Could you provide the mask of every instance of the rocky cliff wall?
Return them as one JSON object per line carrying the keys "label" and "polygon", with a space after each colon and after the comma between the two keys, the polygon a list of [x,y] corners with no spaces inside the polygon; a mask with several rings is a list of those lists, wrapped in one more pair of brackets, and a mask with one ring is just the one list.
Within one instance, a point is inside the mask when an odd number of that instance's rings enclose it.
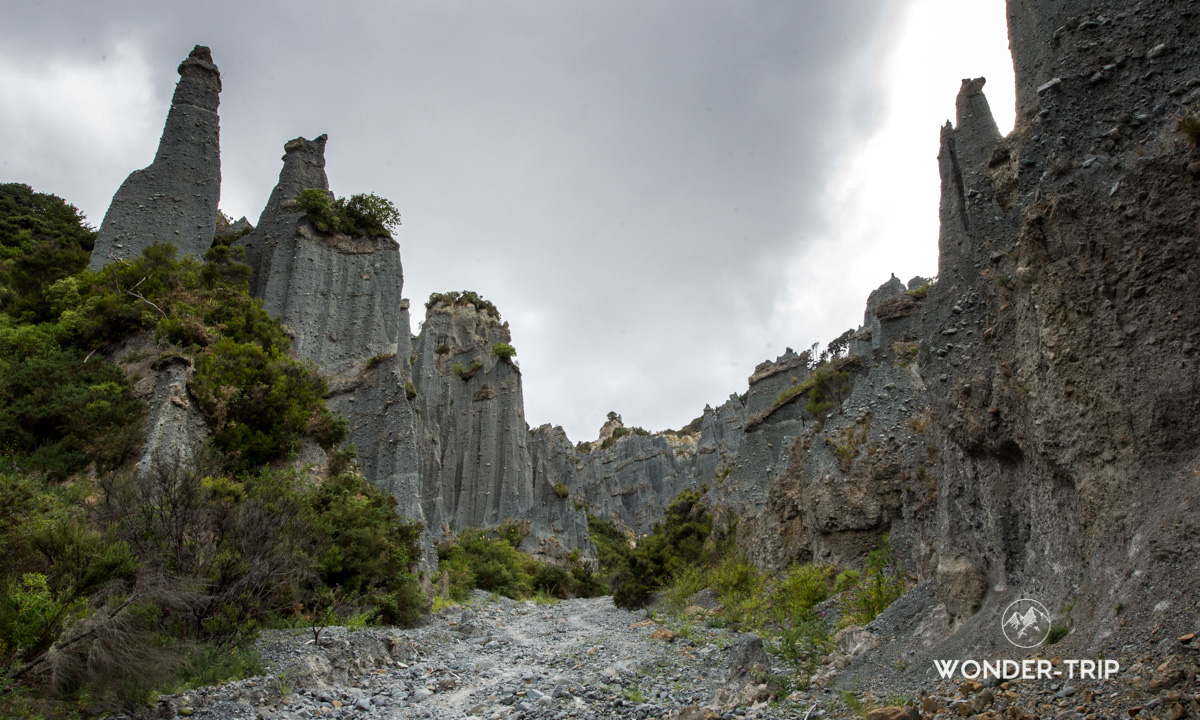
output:
{"label": "rocky cliff wall", "polygon": [[[397,243],[389,236],[355,237],[319,230],[296,205],[295,198],[305,188],[328,190],[324,153],[327,138],[323,134],[312,141],[300,137],[286,143],[279,181],[270,195],[254,231],[236,242],[245,248],[247,261],[252,266],[251,293],[262,299],[265,309],[282,320],[292,337],[291,354],[310,361],[331,377],[329,408],[351,422],[348,442],[355,445],[363,474],[397,498],[399,512],[409,519],[425,522],[420,501],[421,490],[414,415],[405,387],[412,380],[409,360],[412,344],[407,300],[402,298],[403,272]],[[432,535],[427,522],[423,546],[426,564],[435,564]]]}
{"label": "rocky cliff wall", "polygon": [[520,369],[511,361],[500,358],[492,348],[511,341],[508,329],[494,309],[450,301],[427,306],[426,318],[418,338],[413,361],[417,440],[420,458],[421,500],[427,524],[438,535],[471,527],[493,528],[512,521],[528,523],[530,531],[521,548],[549,558],[565,559],[575,548],[585,557],[595,557],[595,549],[588,536],[586,518],[569,499],[558,497],[542,463],[537,474],[530,450],[530,431],[525,421]]}
{"label": "rocky cliff wall", "polygon": [[155,243],[173,243],[181,254],[203,255],[211,246],[217,221],[221,174],[220,166],[218,105],[221,82],[219,72],[207,47],[197,46],[178,68],[180,77],[154,160],[150,166],[130,174],[116,193],[100,227],[91,257],[91,269],[96,270],[112,260],[136,257],[144,249]]}
{"label": "rocky cliff wall", "polygon": [[1197,148],[1176,124],[1200,99],[1200,71],[1195,40],[1200,20],[1184,3],[1035,2],[1012,0],[1008,10],[1021,117],[1008,138],[998,138],[977,81],[964,81],[955,125],[944,128],[939,163],[942,175],[940,279],[926,302],[919,369],[929,384],[938,471],[939,596],[959,621],[972,625],[1020,594],[1042,598],[1045,605],[1071,607],[1065,622],[1087,634],[1086,642],[1100,644],[1124,608],[1133,608],[1138,625],[1171,624],[1170,607],[1188,607],[1191,583],[1176,581],[1196,572],[1199,375],[1196,368],[1200,310],[1197,294]]}
{"label": "rocky cliff wall", "polygon": [[[1012,0],[1008,5],[1019,113],[1016,130],[1001,138],[985,98],[983,78],[963,80],[954,120],[942,130],[939,164],[943,183],[938,282],[891,280],[871,295],[863,325],[850,340],[850,357],[837,365],[853,377],[843,412],[830,412],[821,425],[802,409],[804,397],[778,404],[778,391],[804,381],[806,368],[787,356],[757,368],[746,393],[725,406],[723,421],[707,409],[704,428],[723,428],[723,452],[700,436],[693,479],[709,483],[710,503],[740,514],[738,545],[760,565],[777,567],[794,559],[851,562],[887,531],[915,578],[935,580],[943,637],[959,627],[967,645],[992,637],[990,625],[1002,607],[1021,593],[1057,609],[1055,622],[1081,629],[1079,642],[1100,647],[1125,608],[1137,607],[1138,617],[1118,624],[1188,630],[1196,575],[1200,419],[1200,303],[1197,297],[1200,143],[1183,129],[1200,120],[1199,18],[1183,4]],[[588,471],[575,474],[578,493],[614,496],[651,487],[635,475]],[[646,521],[626,511],[625,522],[643,529]]]}
{"label": "rocky cliff wall", "polygon": [[893,277],[869,296],[862,325],[849,341],[850,354],[832,359],[829,368],[846,373],[848,385],[841,402],[816,418],[806,408],[809,392],[788,393],[809,382],[813,364],[806,353],[788,352],[753,369],[746,391],[716,408],[705,407],[698,433],[682,438],[670,433],[626,436],[589,452],[574,450],[564,436],[556,446],[569,461],[566,474],[573,492],[595,513],[607,516],[639,534],[649,532],[669,502],[685,488],[707,487],[707,499],[722,524],[736,516],[738,550],[761,567],[779,569],[796,560],[855,565],[887,532],[921,577],[934,575],[932,459],[928,440],[929,413],[923,398],[924,382],[916,371],[917,337],[926,281],[916,277],[909,288]]}
{"label": "rocky cliff wall", "polygon": [[319,230],[296,205],[295,198],[305,188],[328,190],[324,154],[326,135],[311,141],[299,138],[286,143],[283,169],[254,231],[237,242],[246,248],[248,261],[254,269],[252,291],[272,315],[278,316],[293,334],[292,354],[302,359],[309,359],[328,374],[341,374],[355,369],[374,356],[407,354],[410,338],[407,304],[402,298],[403,274],[397,242],[388,236],[356,237]]}

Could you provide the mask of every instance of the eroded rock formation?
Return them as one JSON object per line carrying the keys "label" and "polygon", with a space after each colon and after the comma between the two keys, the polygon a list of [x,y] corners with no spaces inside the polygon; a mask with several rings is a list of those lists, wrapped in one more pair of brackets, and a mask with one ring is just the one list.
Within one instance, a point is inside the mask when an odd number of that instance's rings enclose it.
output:
{"label": "eroded rock formation", "polygon": [[220,75],[207,47],[197,46],[178,68],[180,76],[154,161],[146,168],[132,172],[116,193],[100,227],[91,258],[91,269],[96,269],[113,260],[136,257],[144,249],[155,243],[173,243],[181,254],[201,255],[211,247],[217,220],[221,181],[218,108],[221,85]]}
{"label": "eroded rock formation", "polygon": [[402,299],[403,275],[398,245],[390,236],[351,236],[319,230],[296,205],[295,198],[303,189],[316,188],[328,191],[324,154],[326,135],[310,141],[300,137],[286,143],[283,169],[254,231],[238,242],[246,248],[248,261],[254,269],[251,292],[262,299],[265,308],[289,328],[293,337],[292,353],[302,359],[309,359],[328,374],[350,372],[375,356],[407,354],[410,335],[407,302]]}
{"label": "eroded rock formation", "polygon": [[530,452],[530,432],[525,421],[520,371],[512,361],[500,358],[493,350],[498,343],[510,343],[509,329],[492,307],[451,301],[432,301],[416,345],[414,361],[415,405],[417,409],[417,444],[421,459],[422,503],[427,523],[437,532],[456,532],[469,527],[495,528],[511,521],[527,523],[529,532],[521,548],[549,558],[565,559],[576,548],[583,557],[594,557],[595,551],[587,533],[586,517],[571,501],[556,494],[553,480],[535,469]]}
{"label": "eroded rock formation", "polygon": [[1071,606],[1069,621],[1099,644],[1124,606],[1158,624],[1169,606],[1188,602],[1186,584],[1172,583],[1180,567],[1195,568],[1200,381],[1195,353],[1200,333],[1197,270],[1196,144],[1176,129],[1177,121],[1200,101],[1200,66],[1194,41],[1200,22],[1193,10],[1180,3],[1035,2],[1011,0],[1008,7],[1019,111],[1015,131],[999,139],[977,81],[964,81],[956,122],[942,131],[941,274],[926,303],[920,369],[929,384],[936,446],[941,450],[938,485],[939,595],[962,621],[982,622],[951,591],[963,576],[980,577],[974,607],[993,612],[1019,592]]}

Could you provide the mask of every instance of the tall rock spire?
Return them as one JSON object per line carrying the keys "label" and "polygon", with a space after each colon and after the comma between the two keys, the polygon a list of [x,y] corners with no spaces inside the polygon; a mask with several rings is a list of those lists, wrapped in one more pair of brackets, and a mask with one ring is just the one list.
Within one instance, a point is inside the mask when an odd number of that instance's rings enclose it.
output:
{"label": "tall rock spire", "polygon": [[221,87],[220,75],[207,47],[197,46],[178,68],[180,76],[155,158],[151,165],[130,174],[115,195],[102,223],[91,258],[91,268],[97,269],[112,260],[134,257],[151,244],[166,242],[174,244],[182,254],[202,255],[210,246],[214,235],[220,195],[220,164],[218,104]]}

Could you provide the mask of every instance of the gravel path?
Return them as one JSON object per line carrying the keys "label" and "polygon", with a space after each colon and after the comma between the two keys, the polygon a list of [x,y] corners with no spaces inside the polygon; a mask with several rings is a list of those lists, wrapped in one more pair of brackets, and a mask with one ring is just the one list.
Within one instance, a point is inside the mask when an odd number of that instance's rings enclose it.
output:
{"label": "gravel path", "polygon": [[[736,634],[695,624],[670,640],[665,626],[614,606],[610,597],[566,600],[553,605],[519,603],[477,592],[471,604],[444,609],[421,628],[325,629],[318,647],[310,630],[264,632],[259,649],[271,674],[161,699],[155,717],[261,718],[267,720],[302,718],[516,718],[560,720],[567,718],[655,718],[676,716],[681,709],[708,704],[732,676],[733,689],[755,692],[756,684],[745,674],[729,668],[739,654]],[[790,718],[804,715],[814,704],[806,695],[776,703],[763,702],[714,715],[698,710],[685,712],[683,717]]]}
{"label": "gravel path", "polygon": [[[851,697],[832,687],[777,698],[745,668],[755,663],[768,672],[781,673],[755,637],[668,619],[660,623],[615,607],[610,598],[574,599],[551,605],[523,604],[477,592],[471,604],[444,609],[421,628],[324,629],[318,645],[309,630],[267,631],[258,644],[269,674],[164,698],[145,716],[165,720],[184,717],[260,720],[310,720],[314,718],[534,720],[598,719],[757,720],[854,718],[860,714],[868,720],[1038,720],[1200,719],[1200,655],[1190,634],[1171,641],[1168,655],[1120,656],[1121,675],[1106,682],[1053,679],[1005,683],[920,679],[863,657],[875,669],[854,680]],[[908,711],[871,709],[907,704]]]}

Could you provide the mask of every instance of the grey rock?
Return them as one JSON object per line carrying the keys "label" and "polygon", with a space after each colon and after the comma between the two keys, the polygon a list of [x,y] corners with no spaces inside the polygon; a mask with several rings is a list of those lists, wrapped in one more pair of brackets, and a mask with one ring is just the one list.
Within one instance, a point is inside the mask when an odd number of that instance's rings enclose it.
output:
{"label": "grey rock", "polygon": [[414,371],[416,419],[424,516],[428,527],[438,533],[473,528],[493,528],[514,520],[529,524],[521,549],[543,557],[563,561],[577,548],[582,558],[595,558],[595,548],[587,533],[586,516],[570,500],[557,496],[551,478],[535,473],[530,453],[530,434],[524,416],[521,374],[516,364],[493,354],[495,344],[512,342],[507,326],[496,314],[470,305],[441,303],[429,308],[416,345]]}
{"label": "grey rock", "polygon": [[196,46],[178,68],[180,76],[155,157],[150,166],[130,174],[115,195],[98,232],[91,258],[91,268],[95,270],[113,260],[133,258],[154,243],[172,243],[181,254],[202,255],[211,246],[216,226],[221,181],[218,108],[221,85],[220,75],[207,47]]}
{"label": "grey rock", "polygon": [[752,633],[745,633],[738,636],[729,652],[729,656],[725,664],[725,674],[726,682],[740,684],[753,680],[752,672],[769,672],[771,667],[771,661],[764,648],[761,638]]}
{"label": "grey rock", "polygon": [[147,473],[156,467],[190,469],[195,467],[196,453],[209,437],[207,424],[187,389],[191,368],[187,359],[171,359],[154,371],[154,390],[147,402],[149,411],[146,423],[146,440],[136,467],[137,473]]}
{"label": "grey rock", "polygon": [[291,329],[294,338],[291,353],[299,358],[311,360],[324,371],[336,375],[354,370],[373,357],[400,354],[409,344],[407,305],[402,299],[403,275],[397,243],[389,236],[355,237],[321,231],[296,207],[294,198],[307,187],[328,191],[324,154],[326,135],[310,141],[298,137],[285,145],[284,165],[255,231],[237,242],[246,248],[246,257],[253,270],[251,292],[262,299],[265,309]]}
{"label": "grey rock", "polygon": [[[408,519],[424,522],[413,411],[405,389],[410,380],[409,355],[412,349],[407,300],[402,299],[403,271],[396,241],[387,236],[351,238],[318,230],[296,206],[293,198],[306,188],[328,189],[324,155],[326,135],[311,141],[300,138],[287,142],[279,179],[262,212],[257,228],[239,241],[253,270],[251,289],[271,314],[278,316],[293,335],[292,354],[312,362],[331,377],[328,407],[351,422],[348,441],[357,447],[359,463],[365,476],[397,498],[399,512]],[[430,526],[426,524],[422,542],[424,566],[436,565]]]}

